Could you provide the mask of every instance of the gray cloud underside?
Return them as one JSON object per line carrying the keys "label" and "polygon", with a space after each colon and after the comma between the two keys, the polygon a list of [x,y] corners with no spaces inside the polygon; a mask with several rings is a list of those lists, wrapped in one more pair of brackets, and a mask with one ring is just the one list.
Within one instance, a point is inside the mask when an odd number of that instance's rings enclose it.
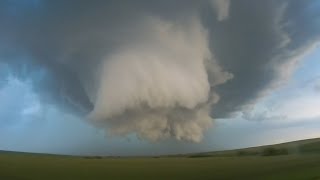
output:
{"label": "gray cloud underside", "polygon": [[[191,78],[195,72],[206,73],[210,90],[208,97],[197,96],[164,101],[165,105],[150,105],[148,101],[153,102],[154,96],[140,96],[129,102],[147,102],[148,108],[144,109],[139,105],[139,111],[126,111],[127,106],[119,106],[120,115],[103,115],[111,119],[118,119],[116,123],[112,120],[105,126],[112,126],[118,134],[136,132],[141,136],[153,140],[172,136],[179,139],[198,141],[202,138],[202,130],[209,126],[211,119],[203,114],[211,112],[212,117],[226,117],[235,112],[258,100],[261,96],[282,84],[288,78],[300,60],[300,56],[312,48],[319,38],[319,23],[320,14],[314,6],[319,6],[317,1],[301,1],[297,0],[285,1],[241,0],[231,1],[221,9],[212,7],[212,1],[133,1],[121,2],[117,1],[58,1],[35,1],[31,3],[8,1],[0,1],[0,63],[8,65],[5,70],[19,77],[32,79],[34,90],[45,102],[55,104],[66,110],[84,115],[104,105],[98,102],[101,85],[101,68],[105,66],[105,58],[110,62],[117,62],[118,52],[129,57],[135,56],[169,58],[168,65],[178,65],[176,70],[182,74],[170,79],[184,77]],[[179,68],[183,65],[192,66],[194,62],[186,63],[180,60],[182,52],[191,53],[187,57],[194,55],[200,58],[198,71],[185,71]],[[158,55],[158,48],[171,47],[172,55]],[[184,93],[205,92],[206,84],[204,81],[203,88],[180,91]],[[150,47],[150,52],[156,52],[152,56],[142,52],[146,50],[132,47]],[[129,114],[136,118],[123,125],[119,125]],[[168,27],[164,32],[151,29],[161,24]],[[182,112],[198,119],[210,119],[202,121],[191,118],[185,121]],[[144,123],[145,119],[157,115],[152,124]],[[168,92],[174,93],[173,88],[161,91],[149,90],[158,93]],[[158,21],[157,25],[150,25],[148,18]],[[158,45],[158,36],[165,36],[164,41]],[[150,73],[154,79],[160,77],[152,72],[160,69],[156,68]],[[185,41],[189,46],[175,49],[176,45],[181,46]],[[134,71],[131,77],[141,77]],[[199,41],[199,46],[194,46],[193,41]],[[156,58],[150,65],[158,64]],[[164,74],[174,72],[165,70]],[[201,63],[206,65],[202,70]],[[166,120],[161,119],[157,117],[166,117]],[[105,89],[109,90],[108,82]],[[195,79],[189,82],[199,82]],[[178,56],[174,52],[181,52]],[[166,83],[169,79],[163,78]],[[165,54],[167,50],[161,49]]]}
{"label": "gray cloud underside", "polygon": [[229,20],[222,23],[210,20],[211,13],[209,12],[204,16],[206,24],[212,34],[211,39],[211,49],[219,60],[221,66],[234,75],[233,79],[227,83],[216,88],[221,98],[219,102],[214,108],[212,114],[216,117],[224,117],[235,111],[240,110],[249,104],[253,103],[267,92],[286,82],[297,65],[302,58],[300,56],[314,48],[319,39],[319,23],[320,13],[315,8],[320,5],[315,1],[310,1],[306,2],[298,1],[253,1],[244,0],[242,1],[231,1]]}

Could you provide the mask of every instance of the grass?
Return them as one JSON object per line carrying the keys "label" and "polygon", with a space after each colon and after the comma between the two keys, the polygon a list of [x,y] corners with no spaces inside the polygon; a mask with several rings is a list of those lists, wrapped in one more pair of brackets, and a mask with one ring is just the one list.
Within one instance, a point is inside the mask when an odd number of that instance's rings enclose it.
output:
{"label": "grass", "polygon": [[[301,179],[320,180],[320,162],[319,143],[311,141],[308,143],[301,143],[294,147],[301,149],[299,154],[268,156],[256,155],[235,155],[241,150],[235,150],[234,156],[224,156],[221,151],[219,156],[209,156],[207,152],[205,157],[200,154],[199,156],[191,155],[172,157],[164,157],[154,158],[150,157],[140,158],[122,158],[102,157],[96,158],[46,155],[10,153],[0,153],[0,180],[23,180],[50,179],[54,180],[71,179],[75,179],[79,180],[84,179],[177,179],[237,179],[252,179],[256,180],[271,179],[278,179],[299,180]],[[255,149],[249,149],[252,151],[262,150],[265,148],[270,148],[270,146],[265,147],[259,147]],[[292,143],[285,147],[283,144],[272,147],[279,148],[291,147]],[[241,151],[249,151],[247,149]]]}

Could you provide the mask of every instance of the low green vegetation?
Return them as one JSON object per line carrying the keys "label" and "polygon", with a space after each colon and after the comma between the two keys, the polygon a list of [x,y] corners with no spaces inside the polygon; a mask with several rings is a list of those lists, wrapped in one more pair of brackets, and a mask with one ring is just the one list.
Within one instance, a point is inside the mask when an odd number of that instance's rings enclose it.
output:
{"label": "low green vegetation", "polygon": [[291,142],[273,145],[254,147],[242,149],[224,151],[210,152],[191,154],[187,155],[190,157],[194,157],[192,158],[199,157],[231,157],[252,156],[268,156],[289,155],[310,155],[314,154],[315,155],[320,154],[320,138],[315,138],[317,139],[311,139]]}
{"label": "low green vegetation", "polygon": [[134,157],[130,158],[108,157],[95,156],[93,157],[81,157],[42,155],[22,153],[0,153],[0,180],[17,180],[28,179],[32,180],[41,179],[60,179],[75,179],[79,180],[84,179],[172,179],[237,179],[248,179],[261,180],[265,179],[314,180],[320,179],[320,140],[313,140],[296,142],[271,146],[260,147],[229,151],[185,155],[165,157],[144,157],[140,158]]}

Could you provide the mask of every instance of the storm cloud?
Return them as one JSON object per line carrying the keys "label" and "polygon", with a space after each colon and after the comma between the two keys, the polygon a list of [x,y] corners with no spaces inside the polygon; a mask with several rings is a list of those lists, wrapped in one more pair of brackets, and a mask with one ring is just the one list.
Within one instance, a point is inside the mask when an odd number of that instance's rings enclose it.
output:
{"label": "storm cloud", "polygon": [[211,126],[214,117],[224,118],[253,104],[268,93],[286,82],[303,56],[314,48],[319,40],[319,24],[320,14],[314,7],[320,5],[315,1],[268,1],[250,0],[172,1],[63,1],[0,1],[0,76],[0,87],[8,76],[30,80],[34,91],[43,103],[55,105],[63,111],[81,116],[109,133],[120,135],[135,134],[139,137],[153,141],[169,138],[198,142],[203,138],[204,131]]}

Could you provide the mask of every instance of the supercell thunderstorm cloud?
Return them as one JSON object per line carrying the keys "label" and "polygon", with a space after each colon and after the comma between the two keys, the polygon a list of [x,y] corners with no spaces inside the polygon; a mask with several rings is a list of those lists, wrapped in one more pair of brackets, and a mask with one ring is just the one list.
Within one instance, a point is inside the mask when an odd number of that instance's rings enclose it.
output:
{"label": "supercell thunderstorm cloud", "polygon": [[[111,131],[118,134],[124,134],[132,132],[137,132],[139,136],[154,140],[171,136],[181,140],[200,141],[204,130],[210,126],[212,120],[209,116],[210,105],[218,102],[218,97],[213,90],[214,87],[230,79],[231,75],[222,71],[220,67],[210,53],[208,48],[207,35],[200,23],[195,20],[184,25],[178,25],[156,19],[148,19],[138,31],[145,34],[144,38],[125,43],[124,47],[118,52],[112,53],[106,57],[103,63],[98,85],[97,93],[92,101],[94,104],[94,109],[91,113],[90,118],[111,128]],[[210,83],[207,77],[212,74],[206,69],[206,65],[212,66],[215,78]]]}
{"label": "supercell thunderstorm cloud", "polygon": [[4,86],[3,80],[12,77],[28,80],[41,103],[56,106],[62,113],[71,113],[84,119],[95,127],[105,129],[107,133],[123,136],[132,134],[152,142],[169,138],[200,143],[205,132],[213,123],[214,117],[223,118],[231,116],[233,112],[244,109],[284,83],[289,78],[304,54],[315,48],[319,40],[319,22],[320,13],[313,7],[318,5],[316,1],[284,0],[243,0],[173,1],[146,1],[142,0],[132,1],[89,1],[76,0],[64,1],[0,1],[0,88]]}

